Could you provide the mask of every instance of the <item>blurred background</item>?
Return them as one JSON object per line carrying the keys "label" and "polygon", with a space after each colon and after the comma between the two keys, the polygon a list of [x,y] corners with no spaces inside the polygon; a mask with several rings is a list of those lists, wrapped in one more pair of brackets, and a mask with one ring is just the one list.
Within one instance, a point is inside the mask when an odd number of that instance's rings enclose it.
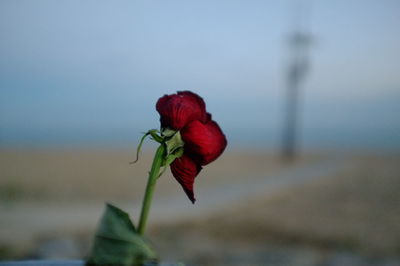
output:
{"label": "blurred background", "polygon": [[169,172],[160,179],[150,218],[149,237],[165,261],[183,261],[190,265],[400,265],[400,110],[400,2],[392,0],[313,1],[309,0],[255,1],[21,1],[1,0],[0,8],[0,260],[36,258],[86,258],[105,200],[128,210],[136,222],[155,145],[148,142],[139,164],[129,165],[135,156],[135,149],[142,132],[159,127],[159,117],[155,109],[157,98],[181,90],[191,90],[204,97],[208,109],[224,131],[228,140],[228,148],[220,159],[205,168],[196,180],[195,190],[197,201],[193,206]]}

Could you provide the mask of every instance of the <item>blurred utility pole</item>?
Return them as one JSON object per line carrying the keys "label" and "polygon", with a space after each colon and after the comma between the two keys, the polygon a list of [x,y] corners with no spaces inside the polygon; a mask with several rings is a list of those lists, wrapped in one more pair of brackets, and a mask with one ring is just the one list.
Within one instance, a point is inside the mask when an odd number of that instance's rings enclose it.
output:
{"label": "blurred utility pole", "polygon": [[296,158],[298,147],[299,115],[299,103],[302,84],[303,84],[309,69],[309,48],[312,41],[311,34],[309,34],[305,28],[304,21],[308,17],[305,17],[308,13],[306,8],[310,8],[303,2],[297,2],[298,6],[296,6],[295,12],[294,28],[290,34],[288,39],[289,55],[289,59],[288,66],[286,70],[286,94],[284,110],[284,120],[282,136],[283,136],[282,149],[282,158],[286,161],[292,161]]}

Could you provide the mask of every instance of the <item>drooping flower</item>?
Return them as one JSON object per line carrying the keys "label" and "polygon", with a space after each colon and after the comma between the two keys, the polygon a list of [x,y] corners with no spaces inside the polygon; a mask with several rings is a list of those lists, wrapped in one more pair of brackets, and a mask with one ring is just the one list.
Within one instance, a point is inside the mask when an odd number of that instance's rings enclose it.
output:
{"label": "drooping flower", "polygon": [[160,98],[156,104],[156,108],[160,115],[160,119],[162,131],[169,130],[173,130],[178,131],[184,143],[184,152],[182,156],[174,160],[171,165],[171,171],[176,180],[180,183],[190,200],[194,203],[195,201],[193,189],[194,180],[199,173],[203,166],[208,164],[218,158],[224,150],[227,144],[226,137],[216,122],[212,120],[211,114],[207,113],[205,104],[202,98],[193,92],[187,91],[183,91],[176,94],[166,95]]}

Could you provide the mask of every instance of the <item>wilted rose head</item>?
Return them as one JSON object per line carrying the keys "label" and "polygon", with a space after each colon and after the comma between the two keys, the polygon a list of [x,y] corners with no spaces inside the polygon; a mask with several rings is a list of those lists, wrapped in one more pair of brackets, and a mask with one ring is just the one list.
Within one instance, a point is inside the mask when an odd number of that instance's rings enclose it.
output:
{"label": "wilted rose head", "polygon": [[205,121],[207,117],[206,113],[205,104],[202,98],[196,94],[192,92],[188,91],[180,91],[176,93],[178,94],[165,95],[158,100],[156,106],[156,110],[160,113],[160,118],[161,126],[165,128],[171,128],[169,129],[179,130],[185,126],[189,122],[196,120]]}
{"label": "wilted rose head", "polygon": [[222,153],[226,147],[227,143],[226,137],[216,122],[212,120],[211,114],[206,112],[206,106],[202,98],[193,92],[187,91],[180,91],[175,94],[165,95],[158,100],[155,108],[159,112],[162,131],[171,130],[178,131],[184,144],[183,148],[184,152],[182,156],[174,160],[171,165],[171,172],[176,179],[181,185],[191,201],[195,201],[193,189],[194,179],[199,173],[203,166],[208,164],[218,158]]}

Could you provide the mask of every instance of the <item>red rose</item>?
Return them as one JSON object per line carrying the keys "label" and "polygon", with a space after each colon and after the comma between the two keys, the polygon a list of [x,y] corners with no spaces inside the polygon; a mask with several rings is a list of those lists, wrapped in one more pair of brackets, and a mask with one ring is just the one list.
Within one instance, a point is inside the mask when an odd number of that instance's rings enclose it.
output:
{"label": "red rose", "polygon": [[195,201],[193,189],[194,180],[197,175],[201,171],[202,167],[198,164],[189,156],[189,155],[185,154],[179,158],[175,159],[171,166],[171,171],[173,175],[180,184],[191,201],[194,203]]}
{"label": "red rose", "polygon": [[208,164],[216,159],[221,155],[225,148],[227,144],[226,138],[222,131],[218,125],[215,121],[211,120],[205,123],[195,120],[186,125],[181,131],[182,138],[185,143],[185,150],[194,157],[196,161],[202,165]]}
{"label": "red rose", "polygon": [[173,175],[183,188],[190,200],[194,203],[195,199],[193,189],[194,179],[199,173],[203,166],[217,159],[223,152],[227,144],[226,137],[216,122],[211,119],[211,115],[206,112],[206,108],[203,99],[193,92],[187,91],[183,91],[176,94],[166,95],[159,99],[156,105],[156,108],[160,115],[161,127],[170,129],[179,130],[184,144],[184,154],[179,158],[175,159],[171,165],[171,171]]}
{"label": "red rose", "polygon": [[182,128],[189,122],[196,120],[204,121],[208,118],[205,109],[205,104],[202,98],[196,94],[189,91],[181,91],[176,94],[169,95],[165,95],[159,99],[156,105],[156,110],[159,112],[161,125],[163,128],[167,128],[174,129],[178,130]]}

